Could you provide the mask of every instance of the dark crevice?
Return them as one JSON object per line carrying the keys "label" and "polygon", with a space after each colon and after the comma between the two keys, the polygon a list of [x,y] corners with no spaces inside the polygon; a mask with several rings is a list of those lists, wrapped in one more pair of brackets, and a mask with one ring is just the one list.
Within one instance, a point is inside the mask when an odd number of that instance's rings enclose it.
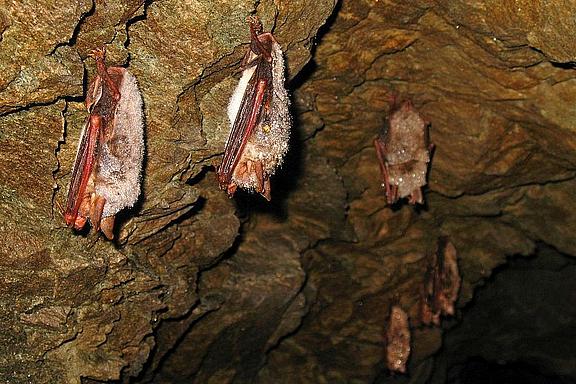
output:
{"label": "dark crevice", "polygon": [[22,106],[7,106],[9,107],[4,106],[3,108],[13,108],[4,113],[0,113],[0,117],[4,117],[12,114],[25,112],[30,111],[34,108],[54,105],[63,100],[68,103],[73,102],[83,102],[84,98],[81,96],[60,96],[52,100],[44,102],[35,102]]}
{"label": "dark crevice", "polygon": [[75,46],[77,38],[81,30],[81,28],[84,23],[89,17],[93,15],[96,9],[96,5],[95,1],[92,1],[92,7],[86,12],[80,15],[78,22],[75,27],[69,40],[65,42],[61,42],[55,45],[55,47],[49,52],[48,56],[53,55],[60,47],[67,46]]}
{"label": "dark crevice", "polygon": [[149,357],[143,367],[139,375],[135,377],[128,377],[127,380],[123,380],[124,383],[154,383],[155,375],[162,370],[163,366],[173,353],[175,352],[185,339],[188,333],[192,328],[196,324],[211,313],[219,309],[219,305],[204,304],[201,298],[195,306],[191,308],[189,312],[180,317],[175,317],[163,320],[156,329],[156,333],[162,327],[168,328],[177,327],[181,329],[180,335],[174,340],[167,350],[163,350],[161,356],[158,356],[160,345],[156,344]]}
{"label": "dark crevice", "polygon": [[[120,21],[121,25],[125,23],[126,35],[126,40],[124,43],[124,47],[129,51],[130,39],[130,30],[131,26],[141,21],[146,21],[148,14],[148,7],[156,0],[144,0],[142,4],[141,4],[129,13],[128,12],[124,15],[122,17]],[[143,5],[143,14],[133,17],[127,16],[134,13]],[[128,61],[130,63],[130,55]]]}
{"label": "dark crevice", "polygon": [[[68,103],[66,102],[61,112],[62,124],[62,132],[61,136],[58,141],[56,146],[53,151],[56,163],[52,171],[52,178],[54,182],[53,186],[53,190],[51,199],[52,213],[52,220],[55,216],[56,197],[61,187],[57,182],[57,178],[56,177],[60,170],[60,163],[59,154],[61,145],[66,142],[67,126],[68,124],[65,117],[66,112],[68,108]],[[61,215],[63,214],[63,207],[58,207],[58,210]]]}
{"label": "dark crevice", "polygon": [[490,361],[480,357],[475,356],[470,358],[465,362],[453,367],[448,374],[446,384],[574,384],[576,383],[573,379],[564,376],[545,373],[538,367],[526,362],[501,362],[496,359]]}
{"label": "dark crevice", "polygon": [[[475,292],[474,298],[465,305],[459,322],[448,331],[443,347],[436,358],[435,377],[431,384],[450,383],[454,384],[481,383],[574,383],[574,377],[556,371],[554,367],[547,366],[546,357],[553,355],[556,349],[567,350],[560,340],[571,344],[571,338],[558,338],[571,327],[561,318],[570,315],[565,313],[558,317],[563,311],[555,306],[554,302],[562,303],[571,296],[566,292],[554,289],[563,286],[568,291],[574,278],[576,262],[573,256],[562,253],[545,243],[539,242],[534,253],[528,256],[510,256],[507,262],[495,268],[492,273]],[[541,317],[556,318],[549,328],[542,327],[549,322],[530,317],[539,313]],[[524,292],[517,286],[521,280],[526,287]],[[483,321],[489,318],[493,319],[488,325]],[[570,353],[563,358],[570,359]],[[535,326],[537,330],[530,331]]]}
{"label": "dark crevice", "polygon": [[[133,244],[134,245],[143,242],[161,231],[165,231],[175,226],[177,226],[196,215],[203,209],[206,203],[206,198],[201,196],[193,203],[183,207],[175,211],[167,211],[164,215],[156,216],[155,218],[172,215],[176,212],[182,212],[181,214],[160,228],[158,228],[152,233],[138,239],[138,242]],[[136,212],[141,210],[141,205],[136,205],[131,209],[121,211],[116,215],[117,223],[121,223],[130,219],[134,214],[132,211]]]}
{"label": "dark crevice", "polygon": [[[228,15],[219,2],[131,0],[115,9],[108,0],[96,1],[78,21],[68,42],[58,43],[49,54],[66,64],[63,51],[73,50],[87,38],[122,40],[131,66],[136,59],[154,58],[160,48],[167,55],[138,69],[138,80],[145,85],[147,118],[146,189],[134,207],[118,213],[116,228],[132,232],[122,244],[109,243],[100,233],[54,229],[65,186],[55,185],[51,197],[52,223],[36,219],[33,205],[20,197],[36,186],[37,169],[42,169],[42,191],[70,177],[60,162],[71,157],[69,123],[83,117],[79,109],[84,96],[62,97],[49,93],[60,87],[42,83],[44,72],[38,75],[42,93],[50,102],[4,107],[2,117],[14,113],[30,114],[32,123],[16,115],[23,150],[13,154],[6,140],[0,170],[9,176],[2,183],[0,227],[11,235],[0,248],[8,254],[0,259],[1,317],[6,325],[0,333],[0,361],[8,361],[0,376],[12,382],[52,382],[69,363],[77,373],[103,380],[71,377],[85,383],[297,382],[450,384],[481,383],[575,384],[573,332],[576,255],[568,254],[574,243],[558,237],[572,233],[572,213],[571,188],[576,176],[569,108],[572,97],[573,63],[546,63],[544,53],[528,46],[525,33],[540,33],[533,25],[494,31],[494,22],[506,23],[498,8],[466,7],[462,0],[446,5],[446,16],[431,1],[324,1],[322,11],[303,1],[296,10],[291,2],[259,1],[229,10],[231,20],[251,11],[274,20],[273,30],[295,32],[281,37],[293,68],[302,68],[287,83],[291,90],[293,125],[288,154],[272,179],[272,201],[239,190],[230,203],[213,178],[224,140],[225,120],[227,96],[214,88],[235,82],[247,42],[233,47],[240,31],[227,28]],[[426,205],[410,208],[405,200],[386,206],[372,141],[390,108],[389,93],[400,90],[429,112],[438,148],[431,161],[433,180],[425,190]],[[438,327],[418,326],[431,268],[431,246],[440,234],[450,237],[457,247],[462,284],[456,314]],[[413,352],[406,375],[389,373],[385,359],[387,314],[391,302],[405,305],[414,325]],[[51,106],[53,133],[62,130],[61,137],[52,139],[44,168],[34,166],[43,147],[28,140],[36,137],[34,107]],[[200,26],[189,25],[191,32],[211,25],[210,38],[193,47],[168,24],[176,17],[198,17]],[[122,12],[112,39],[83,31],[106,12]],[[176,65],[196,60],[198,73],[184,74]],[[22,320],[21,314],[39,315],[46,328]],[[324,25],[308,13],[329,11],[336,4]],[[6,90],[17,104],[20,79]],[[150,47],[147,35],[155,34],[164,47]],[[70,308],[68,318],[58,319],[59,307]],[[460,31],[447,15],[467,23]],[[20,174],[11,170],[16,167],[33,167]],[[84,70],[84,91],[89,81]]]}
{"label": "dark crevice", "polygon": [[566,70],[573,71],[576,67],[576,63],[574,62],[565,62],[565,63],[550,61],[551,65],[554,67]]}
{"label": "dark crevice", "polygon": [[186,184],[191,186],[196,185],[203,181],[207,177],[209,177],[206,175],[213,173],[215,170],[213,166],[202,166],[200,172],[199,172],[195,175],[187,180],[186,179]]}
{"label": "dark crevice", "polygon": [[548,180],[540,182],[538,181],[527,182],[523,183],[519,183],[502,187],[479,192],[462,192],[455,194],[451,195],[441,192],[437,190],[430,190],[430,193],[437,194],[445,198],[454,200],[463,197],[463,196],[476,197],[488,195],[494,193],[501,192],[518,189],[526,187],[535,186],[543,186],[560,184],[566,182],[573,181],[576,177],[576,173],[569,176],[554,180]]}

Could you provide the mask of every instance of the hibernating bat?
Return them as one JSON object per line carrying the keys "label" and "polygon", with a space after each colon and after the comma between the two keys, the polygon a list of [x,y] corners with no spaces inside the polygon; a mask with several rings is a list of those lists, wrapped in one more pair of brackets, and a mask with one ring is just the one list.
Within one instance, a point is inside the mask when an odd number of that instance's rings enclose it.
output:
{"label": "hibernating bat", "polygon": [[424,204],[422,188],[426,183],[427,170],[432,146],[428,140],[428,124],[415,109],[409,100],[400,103],[394,96],[390,114],[384,125],[383,129],[374,141],[388,204],[394,204],[398,199],[409,197],[409,204]]}
{"label": "hibernating bat", "polygon": [[259,193],[270,201],[270,178],[281,164],[287,151],[291,121],[288,95],[284,85],[284,60],[281,47],[271,33],[262,33],[262,26],[258,18],[252,16],[249,20],[251,35],[251,44],[242,62],[242,76],[228,106],[228,115],[232,126],[225,148],[223,160],[217,172],[221,188],[227,191],[231,197],[238,187]]}
{"label": "hibernating bat", "polygon": [[386,343],[386,357],[388,369],[393,372],[405,373],[407,362],[409,358],[411,350],[410,344],[411,340],[411,335],[407,313],[398,305],[393,305],[391,308],[385,335]]}
{"label": "hibernating bat", "polygon": [[420,319],[423,324],[429,324],[440,325],[440,319],[441,315],[454,315],[455,312],[454,305],[458,297],[461,281],[457,260],[457,251],[453,244],[446,238],[439,238],[436,253],[429,256],[427,270],[422,290],[420,313]]}
{"label": "hibernating bat", "polygon": [[95,59],[97,67],[97,75],[90,84],[85,102],[89,115],[86,120],[81,134],[71,179],[64,217],[68,226],[72,226],[76,229],[83,229],[88,218],[96,231],[101,230],[108,239],[112,239],[115,215],[122,209],[133,206],[139,196],[142,165],[144,153],[144,122],[142,98],[135,79],[124,67],[105,67],[105,48],[93,50],[90,55]]}

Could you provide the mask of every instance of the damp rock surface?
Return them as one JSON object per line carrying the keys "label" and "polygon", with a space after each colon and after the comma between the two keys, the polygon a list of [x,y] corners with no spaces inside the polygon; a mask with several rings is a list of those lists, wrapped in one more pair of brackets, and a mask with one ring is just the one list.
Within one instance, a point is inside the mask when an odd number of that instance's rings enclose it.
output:
{"label": "damp rock surface", "polygon": [[[576,3],[557,1],[445,1],[435,0],[209,1],[21,1],[4,0],[0,2],[0,317],[0,382],[25,383],[135,382],[139,383],[214,382],[426,382],[432,375],[432,355],[441,348],[444,328],[421,326],[418,308],[427,265],[440,237],[448,238],[457,251],[462,285],[456,307],[468,306],[476,290],[510,255],[527,256],[543,245],[574,258],[576,145],[576,73],[571,65],[576,55],[572,19]],[[142,195],[136,206],[120,216],[114,244],[93,233],[76,233],[65,226],[61,213],[86,112],[83,104],[87,83],[96,70],[88,51],[106,44],[109,64],[127,67],[137,78],[144,100],[146,120],[146,156]],[[231,200],[218,188],[215,173],[228,134],[227,107],[250,36],[245,16],[258,13],[266,31],[271,29],[285,51],[294,125],[288,157],[272,181],[272,203],[241,193]],[[434,147],[423,208],[413,208],[404,202],[387,207],[373,142],[390,110],[394,94],[411,101],[427,122]],[[390,377],[385,367],[387,315],[394,304],[409,314],[412,331],[412,356],[407,366],[410,377]],[[569,376],[562,355],[543,362]]]}

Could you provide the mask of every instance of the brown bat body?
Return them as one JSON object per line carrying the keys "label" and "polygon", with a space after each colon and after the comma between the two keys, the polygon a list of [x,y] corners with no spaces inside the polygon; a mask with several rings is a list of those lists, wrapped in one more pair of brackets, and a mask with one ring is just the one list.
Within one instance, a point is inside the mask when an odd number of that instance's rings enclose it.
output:
{"label": "brown bat body", "polygon": [[410,345],[411,335],[407,313],[398,305],[394,305],[391,309],[386,332],[386,357],[388,369],[393,372],[406,373],[406,365],[410,355],[411,349]]}
{"label": "brown bat body", "polygon": [[250,23],[252,41],[243,61],[243,72],[238,85],[230,101],[228,112],[231,125],[231,130],[225,148],[224,158],[217,172],[221,188],[226,190],[231,197],[238,187],[261,194],[270,201],[270,178],[281,164],[287,151],[291,121],[288,95],[284,85],[284,60],[281,48],[271,33],[260,33],[261,25],[257,18],[251,18]]}
{"label": "brown bat body", "polygon": [[429,324],[440,325],[440,319],[441,315],[455,315],[454,304],[456,302],[461,284],[461,278],[459,272],[457,260],[457,252],[453,244],[443,237],[439,240],[437,250],[430,258],[427,272],[422,291],[420,315],[420,319],[423,324]]}
{"label": "brown bat body", "polygon": [[394,104],[383,130],[374,141],[386,194],[388,204],[393,204],[399,199],[408,197],[410,204],[423,203],[422,187],[426,184],[426,178],[431,149],[428,137],[428,124],[415,109],[410,101],[405,101],[399,104],[395,99]]}
{"label": "brown bat body", "polygon": [[90,85],[86,99],[86,106],[89,114],[82,131],[72,175],[64,217],[67,224],[81,230],[89,218],[94,230],[102,230],[108,239],[112,239],[115,214],[124,208],[133,206],[140,193],[140,182],[144,148],[143,134],[144,122],[142,107],[142,98],[137,86],[136,80],[125,68],[117,67],[106,68],[104,61],[105,50],[93,50],[91,55],[97,62],[97,75]]}

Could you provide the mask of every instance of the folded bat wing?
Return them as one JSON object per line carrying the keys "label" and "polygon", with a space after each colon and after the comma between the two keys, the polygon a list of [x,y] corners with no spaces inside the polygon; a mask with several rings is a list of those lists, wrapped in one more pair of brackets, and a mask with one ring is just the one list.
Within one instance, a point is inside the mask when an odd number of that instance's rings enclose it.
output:
{"label": "folded bat wing", "polygon": [[249,82],[246,88],[237,114],[226,145],[224,157],[221,165],[218,171],[220,184],[224,189],[230,182],[233,174],[247,142],[255,127],[261,119],[261,115],[265,104],[264,99],[268,93],[269,80],[265,71],[263,71],[258,64],[252,78]]}
{"label": "folded bat wing", "polygon": [[78,216],[78,212],[85,193],[88,182],[96,159],[97,147],[100,132],[100,125],[97,119],[92,118],[88,118],[84,127],[73,170],[67,201],[65,214],[65,218],[67,225],[74,225]]}

